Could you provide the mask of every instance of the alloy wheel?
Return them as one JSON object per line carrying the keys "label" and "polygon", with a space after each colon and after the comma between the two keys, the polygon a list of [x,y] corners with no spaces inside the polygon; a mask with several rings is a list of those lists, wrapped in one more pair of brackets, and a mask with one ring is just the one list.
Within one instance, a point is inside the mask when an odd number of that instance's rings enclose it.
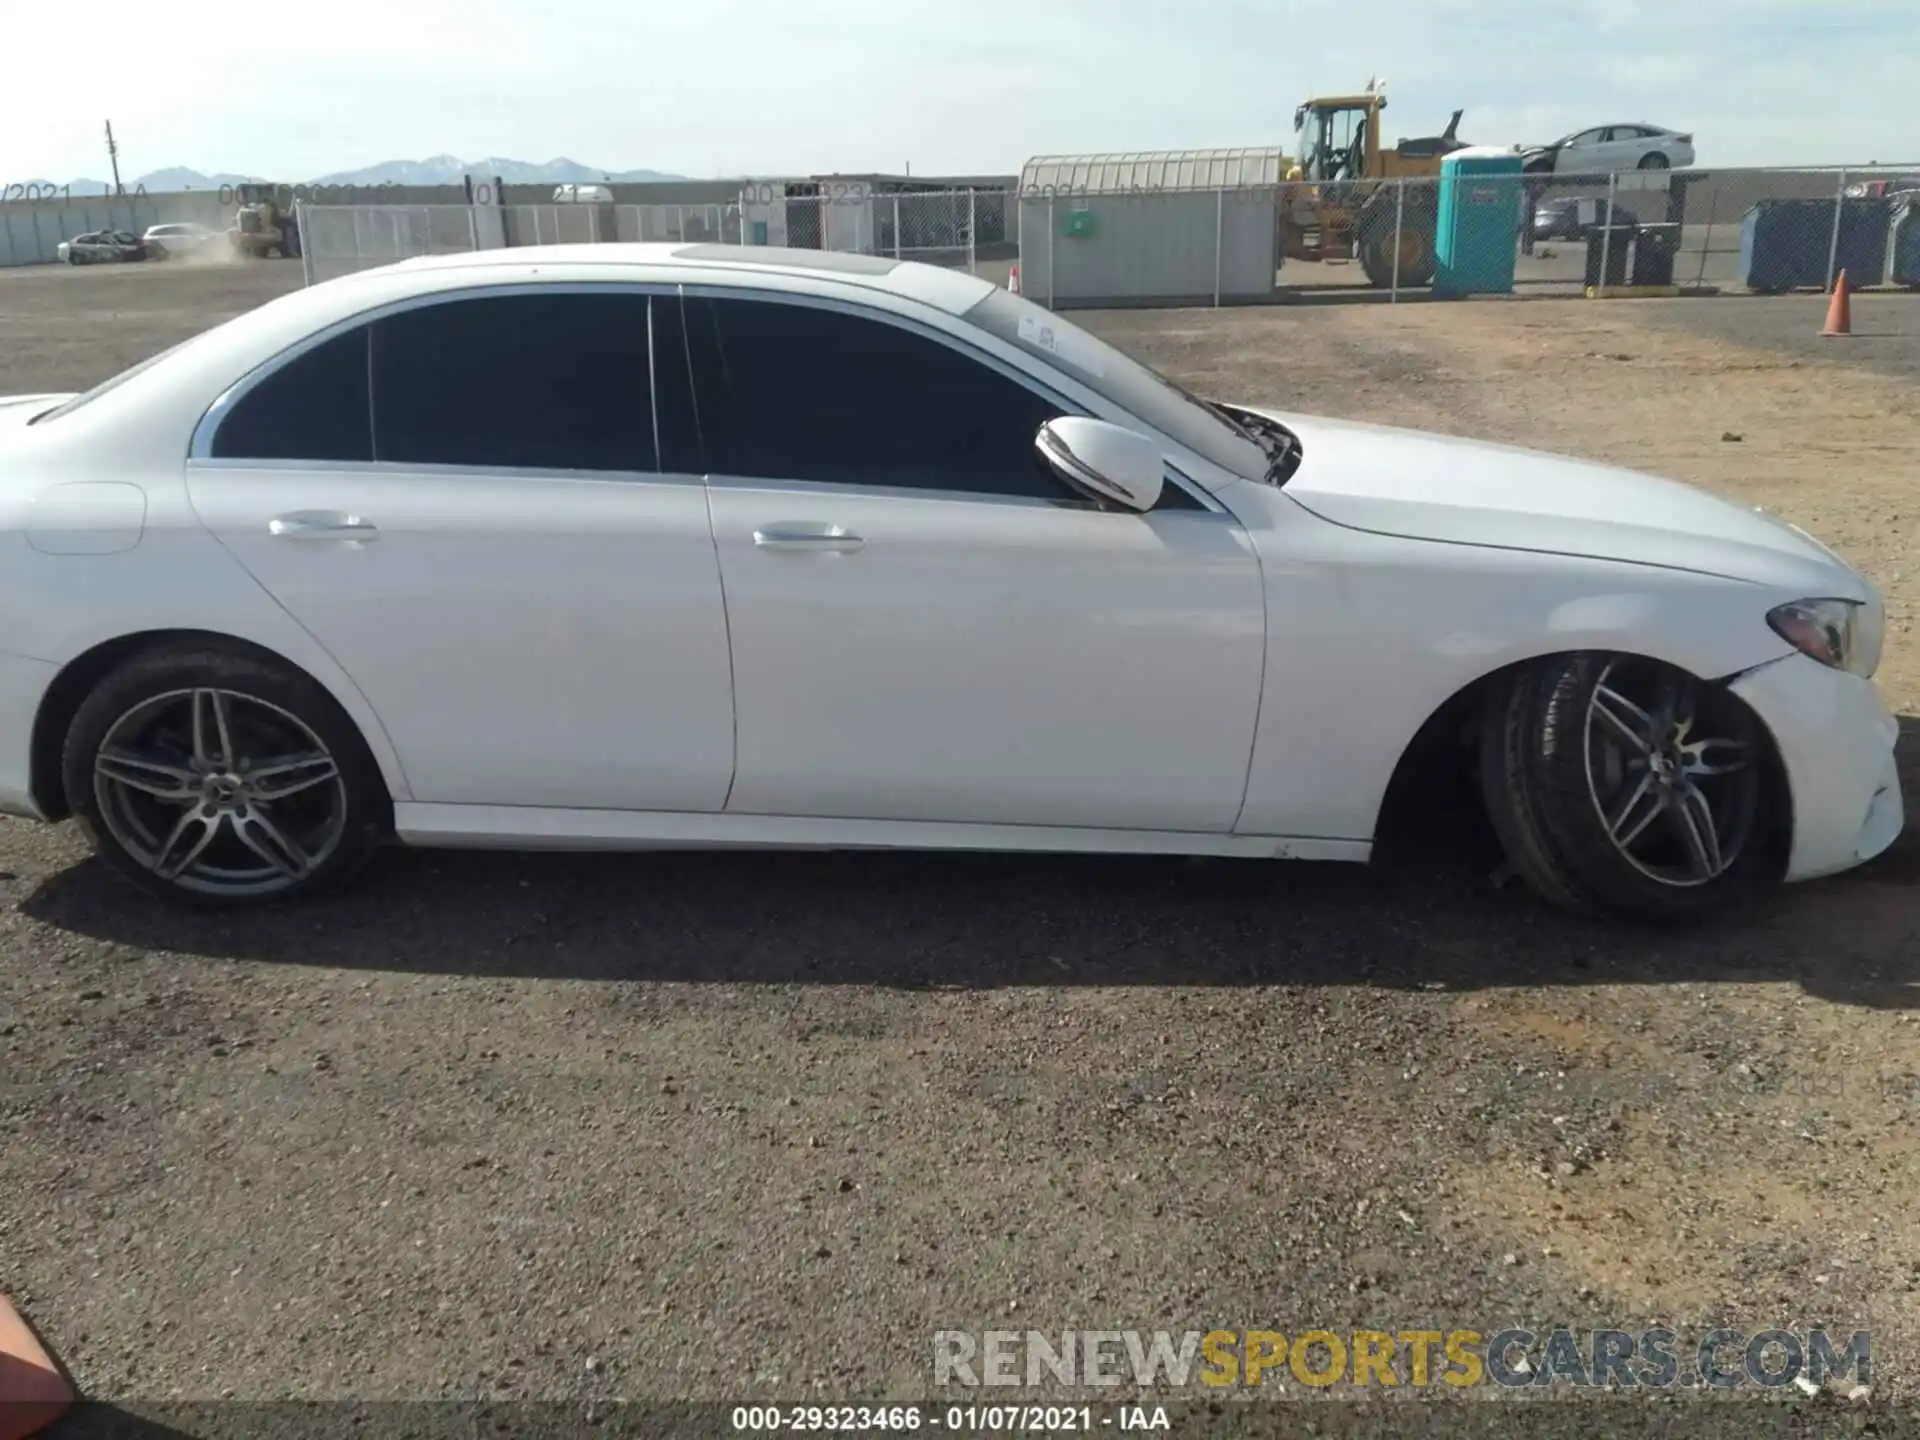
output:
{"label": "alloy wheel", "polygon": [[1675,670],[1649,662],[1616,661],[1608,666],[1590,695],[1585,719],[1584,750],[1589,793],[1612,845],[1625,860],[1650,880],[1676,887],[1701,887],[1727,873],[1752,841],[1759,809],[1761,776],[1752,724],[1736,701]]}
{"label": "alloy wheel", "polygon": [[181,889],[211,896],[263,895],[292,888],[315,873],[337,849],[345,832],[348,809],[347,787],[338,763],[312,729],[290,712],[258,698],[226,689],[202,687],[169,691],[139,703],[113,723],[99,747],[93,765],[94,789],[102,821],[122,847],[142,866]]}

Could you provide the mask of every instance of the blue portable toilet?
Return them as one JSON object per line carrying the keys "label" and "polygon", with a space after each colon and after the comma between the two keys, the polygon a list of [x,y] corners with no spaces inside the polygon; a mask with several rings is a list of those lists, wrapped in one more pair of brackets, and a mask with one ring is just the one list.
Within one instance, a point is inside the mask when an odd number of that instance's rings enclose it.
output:
{"label": "blue portable toilet", "polygon": [[1514,287],[1519,228],[1523,218],[1523,158],[1517,153],[1490,147],[1468,147],[1442,158],[1436,221],[1434,294],[1439,297],[1511,293]]}

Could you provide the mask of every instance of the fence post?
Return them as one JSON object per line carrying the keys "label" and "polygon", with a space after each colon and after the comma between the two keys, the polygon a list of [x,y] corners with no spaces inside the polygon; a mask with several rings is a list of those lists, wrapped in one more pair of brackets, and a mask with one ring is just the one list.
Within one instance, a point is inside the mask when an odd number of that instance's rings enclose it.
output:
{"label": "fence post", "polygon": [[1597,279],[1596,298],[1604,298],[1610,258],[1611,237],[1614,226],[1615,204],[1617,194],[1618,172],[1610,172],[1606,203],[1602,219],[1603,237],[1601,263]]}
{"label": "fence post", "polygon": [[477,252],[480,248],[476,208],[470,204],[467,210],[470,249]]}
{"label": "fence post", "polygon": [[296,197],[293,207],[293,222],[295,230],[300,238],[300,257],[302,266],[303,286],[311,286],[314,282],[314,276],[311,241],[304,201]]}
{"label": "fence post", "polygon": [[970,276],[977,272],[977,192],[969,188],[968,195],[969,201],[968,224],[968,269]]}
{"label": "fence post", "polygon": [[1836,271],[1848,172],[1843,168],[1839,171],[1824,288],[1828,293],[1832,291],[1836,282]]}
{"label": "fence post", "polygon": [[1052,194],[1048,195],[1048,221],[1047,308],[1051,310],[1057,308],[1055,304],[1055,250],[1057,242],[1057,229],[1055,211],[1056,197]]}
{"label": "fence post", "polygon": [[1216,191],[1216,233],[1214,279],[1214,308],[1220,308],[1221,302],[1224,237],[1224,199],[1225,191],[1224,187]]}
{"label": "fence post", "polygon": [[1393,242],[1393,254],[1390,290],[1390,303],[1397,303],[1398,295],[1405,193],[1407,181],[1403,178],[1396,182],[1395,223]]}
{"label": "fence post", "polygon": [[900,195],[896,192],[892,197],[892,219],[893,259],[900,259],[901,244],[900,213]]}
{"label": "fence post", "polygon": [[1717,213],[1717,194],[1719,186],[1715,185],[1710,191],[1710,208],[1703,238],[1702,250],[1699,270],[1696,281],[1696,288],[1704,288],[1704,274],[1708,255],[1712,242],[1712,229]]}

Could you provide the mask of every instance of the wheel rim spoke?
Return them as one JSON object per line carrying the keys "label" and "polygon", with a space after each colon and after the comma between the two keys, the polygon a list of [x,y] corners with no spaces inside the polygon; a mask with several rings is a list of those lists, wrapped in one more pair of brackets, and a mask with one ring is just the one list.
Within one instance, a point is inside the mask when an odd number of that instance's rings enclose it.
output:
{"label": "wheel rim spoke", "polygon": [[284,833],[282,829],[260,808],[251,807],[235,816],[235,832],[243,843],[264,861],[290,878],[302,878],[314,867],[311,857]]}
{"label": "wheel rim spoke", "polygon": [[220,830],[221,820],[217,814],[210,816],[196,807],[181,816],[153,856],[153,870],[163,878],[174,879],[185,873],[208,847]]}
{"label": "wheel rim spoke", "polygon": [[296,755],[278,756],[245,770],[245,778],[255,798],[265,801],[278,800],[335,779],[339,774],[338,767],[330,755],[322,751]]}
{"label": "wheel rim spoke", "polygon": [[97,754],[95,764],[96,774],[170,803],[195,803],[199,798],[198,778],[191,769],[123,750],[103,750]]}
{"label": "wheel rim spoke", "polygon": [[1730,739],[1710,738],[1682,748],[1688,756],[1683,772],[1689,776],[1711,777],[1735,774],[1746,769],[1752,760],[1751,747],[1745,742]]}
{"label": "wheel rim spoke", "polygon": [[1702,880],[1714,878],[1725,868],[1716,820],[1710,803],[1701,791],[1689,784],[1680,791],[1678,803],[1671,809],[1695,875]]}
{"label": "wheel rim spoke", "polygon": [[1643,756],[1651,751],[1655,724],[1653,716],[1625,696],[1603,684],[1596,688],[1593,699],[1593,711],[1607,722],[1617,737],[1625,741]]}
{"label": "wheel rim spoke", "polygon": [[1609,831],[1617,845],[1624,847],[1633,843],[1668,807],[1667,797],[1655,789],[1652,776],[1649,772],[1642,775],[1637,785],[1609,823]]}
{"label": "wheel rim spoke", "polygon": [[235,759],[232,742],[228,701],[225,692],[212,689],[193,690],[191,699],[194,758],[205,769],[222,768],[232,765]]}

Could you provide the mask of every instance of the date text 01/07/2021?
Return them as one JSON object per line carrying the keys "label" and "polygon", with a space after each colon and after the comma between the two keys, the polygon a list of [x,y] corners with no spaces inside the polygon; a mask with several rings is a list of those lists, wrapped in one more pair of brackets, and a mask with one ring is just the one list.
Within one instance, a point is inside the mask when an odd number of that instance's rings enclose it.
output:
{"label": "date text 01/07/2021", "polygon": [[743,1433],[908,1431],[930,1430],[956,1434],[1051,1433],[1090,1433],[1097,1430],[1166,1431],[1172,1425],[1163,1406],[1124,1405],[1110,1406],[970,1405],[939,1406],[911,1405],[872,1406],[766,1405],[736,1406],[731,1413],[731,1429]]}

